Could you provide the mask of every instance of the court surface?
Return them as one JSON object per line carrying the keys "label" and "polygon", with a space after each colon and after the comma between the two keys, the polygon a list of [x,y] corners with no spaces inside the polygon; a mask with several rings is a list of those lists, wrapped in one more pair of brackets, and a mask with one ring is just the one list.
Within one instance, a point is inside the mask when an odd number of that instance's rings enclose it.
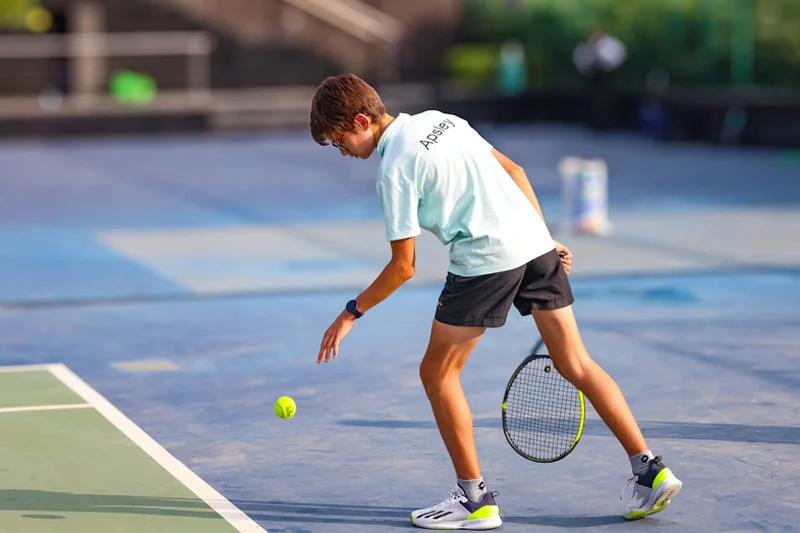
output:
{"label": "court surface", "polygon": [[[416,530],[407,518],[411,510],[442,501],[455,477],[416,373],[447,266],[447,251],[427,234],[418,240],[417,277],[357,323],[334,363],[314,363],[322,334],[347,300],[371,282],[389,258],[373,184],[378,160],[354,161],[315,145],[304,131],[254,135],[8,142],[0,146],[0,488],[0,532],[265,531],[272,533],[356,533]],[[495,146],[526,168],[554,233],[576,254],[572,278],[577,319],[590,354],[619,382],[651,446],[685,483],[682,491],[668,511],[632,524],[622,520],[620,494],[629,476],[629,464],[620,446],[589,406],[584,439],[566,460],[548,466],[529,463],[510,450],[501,431],[500,408],[506,380],[537,338],[533,321],[512,314],[505,327],[488,332],[467,364],[462,381],[472,409],[482,469],[489,488],[498,491],[504,531],[800,532],[800,401],[800,158],[792,153],[695,145],[659,145],[627,135],[596,136],[573,128],[476,125]],[[609,164],[612,235],[605,238],[562,235],[558,161],[567,155],[604,158]],[[271,404],[282,394],[296,398],[299,413],[289,421],[274,417]]]}

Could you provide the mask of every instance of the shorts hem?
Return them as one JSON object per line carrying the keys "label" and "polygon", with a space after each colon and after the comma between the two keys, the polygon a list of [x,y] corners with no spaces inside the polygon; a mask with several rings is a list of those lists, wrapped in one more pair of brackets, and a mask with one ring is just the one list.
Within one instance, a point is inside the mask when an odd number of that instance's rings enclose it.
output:
{"label": "shorts hem", "polygon": [[533,310],[540,310],[544,311],[560,309],[570,306],[574,303],[574,297],[566,297],[563,298],[552,300],[536,303],[532,303],[524,309],[518,309],[518,310],[522,316],[527,316],[531,315]]}
{"label": "shorts hem", "polygon": [[503,326],[506,322],[506,318],[498,317],[493,317],[481,318],[477,317],[455,318],[444,316],[437,314],[434,319],[444,324],[461,327],[475,327],[498,328]]}

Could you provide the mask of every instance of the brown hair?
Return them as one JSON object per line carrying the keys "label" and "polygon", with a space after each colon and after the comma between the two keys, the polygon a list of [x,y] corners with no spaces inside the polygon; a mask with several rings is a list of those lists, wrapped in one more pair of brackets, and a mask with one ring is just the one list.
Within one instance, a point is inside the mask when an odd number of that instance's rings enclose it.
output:
{"label": "brown hair", "polygon": [[310,116],[310,128],[313,139],[319,144],[324,146],[328,145],[327,135],[332,135],[340,132],[353,131],[353,120],[357,114],[362,113],[367,116],[374,122],[380,121],[387,111],[379,95],[370,85],[354,74],[327,77],[317,89],[312,102]]}

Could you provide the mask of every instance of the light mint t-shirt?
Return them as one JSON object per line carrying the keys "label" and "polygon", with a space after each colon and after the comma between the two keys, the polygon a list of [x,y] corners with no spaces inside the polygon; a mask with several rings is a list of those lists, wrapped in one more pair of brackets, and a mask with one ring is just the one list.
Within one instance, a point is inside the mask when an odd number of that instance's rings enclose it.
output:
{"label": "light mint t-shirt", "polygon": [[450,273],[463,276],[475,276],[514,269],[554,249],[554,241],[539,214],[492,153],[492,146],[475,131],[465,120],[453,115],[433,110],[413,115],[399,114],[382,135],[377,147],[381,158],[376,187],[385,219],[386,238],[391,241],[418,236],[423,228],[431,232],[444,244],[450,246]]}

